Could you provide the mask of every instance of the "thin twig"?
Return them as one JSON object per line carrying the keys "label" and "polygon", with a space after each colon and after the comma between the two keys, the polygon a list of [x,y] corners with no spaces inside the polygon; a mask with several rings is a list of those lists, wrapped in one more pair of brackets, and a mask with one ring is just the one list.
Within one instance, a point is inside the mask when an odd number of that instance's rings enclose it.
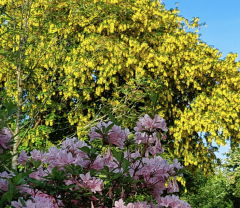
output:
{"label": "thin twig", "polygon": [[3,165],[8,172],[10,173],[10,171],[4,163],[3,164]]}

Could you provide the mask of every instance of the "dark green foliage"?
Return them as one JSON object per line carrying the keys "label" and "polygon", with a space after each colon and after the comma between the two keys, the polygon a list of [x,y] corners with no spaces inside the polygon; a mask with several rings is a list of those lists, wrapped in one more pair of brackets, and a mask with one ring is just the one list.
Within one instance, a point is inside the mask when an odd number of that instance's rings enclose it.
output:
{"label": "dark green foliage", "polygon": [[[216,176],[211,176],[205,183],[203,179],[199,181],[199,189],[197,193],[190,195],[189,200],[189,202],[193,208],[200,208],[198,207],[205,208],[232,208],[234,207],[234,203],[232,198],[232,194],[227,190],[226,183],[226,179],[221,172]],[[200,183],[201,181],[202,183],[201,185]]]}

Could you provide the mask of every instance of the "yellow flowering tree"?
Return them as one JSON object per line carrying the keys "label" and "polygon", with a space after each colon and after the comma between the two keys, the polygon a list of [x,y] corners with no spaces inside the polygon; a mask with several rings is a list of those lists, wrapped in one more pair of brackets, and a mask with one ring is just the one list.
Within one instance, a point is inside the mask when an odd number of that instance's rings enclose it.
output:
{"label": "yellow flowering tree", "polygon": [[[225,144],[227,139],[232,135],[232,140],[237,142],[239,138],[239,76],[238,69],[240,63],[235,61],[237,54],[230,53],[224,60],[220,60],[221,54],[218,50],[208,45],[199,39],[198,29],[200,25],[198,18],[194,18],[192,22],[178,15],[178,9],[168,11],[158,1],[140,0],[100,0],[68,1],[40,0],[36,1],[0,0],[0,5],[5,15],[1,15],[1,46],[3,54],[0,61],[0,80],[9,96],[13,96],[16,102],[20,101],[19,108],[32,119],[31,134],[26,135],[31,144],[38,135],[41,126],[48,127],[48,132],[41,132],[49,135],[58,129],[59,116],[74,127],[70,132],[76,131],[79,138],[85,137],[88,128],[82,128],[88,125],[97,113],[98,108],[105,99],[113,109],[119,104],[118,95],[121,99],[123,95],[118,93],[117,87],[127,85],[134,87],[137,79],[145,78],[145,86],[156,89],[158,84],[162,86],[157,89],[160,93],[158,111],[159,115],[166,119],[168,127],[169,154],[178,156],[186,167],[193,172],[200,167],[204,168],[205,173],[211,172],[211,161],[216,157],[210,152],[209,147],[205,147],[197,133],[203,131],[208,133],[207,142],[214,140],[219,144]],[[22,63],[22,94],[18,94],[19,85],[17,81],[16,64],[14,60]],[[27,20],[25,25],[22,16],[23,2],[30,5],[26,10]],[[28,34],[28,38],[24,40],[24,48],[16,47],[14,43],[22,43],[21,35]],[[13,58],[20,51],[24,51],[24,61]],[[138,105],[147,111],[146,107],[151,104],[147,99]],[[131,118],[124,123],[125,127],[132,128],[133,123]],[[121,117],[124,109],[115,112],[115,116]],[[195,32],[186,32],[187,28],[196,28]],[[218,132],[219,127],[223,127],[222,136]],[[36,110],[41,107],[41,111],[36,116]],[[20,33],[24,27],[26,32]],[[3,26],[6,19],[8,24]],[[96,75],[96,81],[92,75]],[[25,99],[25,103],[20,98]]]}
{"label": "yellow flowering tree", "polygon": [[[8,126],[14,136],[13,154],[17,153],[21,144],[34,148],[33,144],[42,145],[41,140],[48,139],[50,134],[60,129],[67,133],[66,129],[61,129],[62,121],[68,121],[67,124],[72,125],[76,122],[76,118],[72,118],[74,112],[80,107],[82,113],[80,117],[82,121],[77,127],[89,128],[97,123],[95,122],[103,118],[94,118],[91,114],[92,109],[88,110],[84,103],[80,103],[88,96],[89,88],[85,83],[89,83],[90,75],[85,78],[84,65],[80,60],[76,61],[78,55],[72,56],[72,52],[75,50],[68,39],[74,32],[74,27],[65,34],[66,26],[71,25],[73,21],[65,19],[69,14],[65,7],[75,7],[75,4],[68,5],[64,1],[62,5],[52,1],[16,1],[0,1],[1,19],[1,49],[0,54],[1,58],[0,63],[1,68],[0,73],[0,88],[1,94],[4,94],[3,99],[8,98],[12,98],[17,105],[17,110],[15,122],[8,123]],[[14,156],[12,162],[12,169],[17,169],[17,156]],[[52,127],[57,116],[61,118],[61,122]],[[74,65],[68,66],[68,62],[74,57]],[[77,41],[81,40],[84,37],[75,36]],[[92,55],[89,56],[85,61],[92,60]],[[89,115],[93,121],[88,122]],[[78,98],[77,102],[73,102],[74,98]],[[72,92],[74,86],[76,91]],[[56,9],[56,5],[61,6]],[[85,11],[83,7],[81,12]],[[69,71],[70,68],[74,69]]]}

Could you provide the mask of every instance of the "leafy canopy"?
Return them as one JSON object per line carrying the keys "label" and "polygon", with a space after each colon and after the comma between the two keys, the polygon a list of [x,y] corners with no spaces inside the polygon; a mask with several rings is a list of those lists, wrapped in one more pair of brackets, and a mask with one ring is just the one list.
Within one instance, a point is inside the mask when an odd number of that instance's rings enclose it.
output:
{"label": "leafy canopy", "polygon": [[[178,15],[178,9],[167,10],[158,1],[140,0],[114,0],[56,1],[44,0],[38,1],[0,0],[0,5],[2,9],[0,35],[1,56],[0,61],[0,82],[2,89],[17,102],[16,73],[15,64],[22,64],[23,70],[22,86],[24,90],[22,111],[34,122],[24,141],[26,147],[47,138],[51,141],[55,141],[66,135],[63,131],[57,135],[58,129],[73,127],[69,133],[76,132],[79,138],[86,138],[89,129],[84,127],[96,116],[100,104],[106,102],[112,109],[118,105],[123,94],[119,94],[117,87],[127,85],[134,88],[137,79],[143,79],[141,85],[145,89],[139,89],[140,97],[135,97],[136,111],[143,115],[142,110],[148,113],[151,102],[147,97],[140,100],[141,93],[147,93],[148,89],[160,92],[157,109],[160,116],[165,118],[169,127],[168,138],[169,146],[167,150],[169,154],[176,155],[192,173],[201,166],[206,174],[212,171],[211,161],[217,157],[208,148],[204,146],[202,138],[198,136],[197,132],[207,132],[207,142],[215,140],[218,145],[223,144],[232,136],[232,141],[238,142],[240,137],[239,130],[239,74],[238,69],[240,63],[235,61],[237,54],[229,53],[224,60],[220,60],[221,54],[218,50],[204,43],[199,37],[198,30],[200,26],[198,18],[194,18],[192,22]],[[132,129],[132,120],[140,114],[134,113],[131,118],[122,114],[126,109],[122,108],[114,114],[128,120],[123,125]],[[23,47],[25,54],[24,58],[16,60],[16,54],[20,51],[21,34],[27,35],[27,43]],[[21,12],[23,8],[29,9],[25,16],[27,23],[27,30],[22,30],[23,23]],[[197,29],[193,32],[186,32],[187,28]],[[36,111],[41,108],[40,113],[35,117]],[[223,132],[219,134],[219,128],[223,126]],[[67,122],[62,126],[58,125],[63,121]]]}

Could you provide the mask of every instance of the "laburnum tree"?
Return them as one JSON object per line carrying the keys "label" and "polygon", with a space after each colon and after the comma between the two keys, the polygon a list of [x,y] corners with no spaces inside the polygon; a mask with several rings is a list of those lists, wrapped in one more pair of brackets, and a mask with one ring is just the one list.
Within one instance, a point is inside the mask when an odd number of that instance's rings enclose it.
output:
{"label": "laburnum tree", "polygon": [[[198,132],[206,131],[206,138],[210,145],[213,139],[218,145],[225,144],[231,135],[233,142],[239,142],[239,76],[238,69],[240,63],[235,61],[238,54],[229,53],[225,59],[221,61],[219,51],[200,40],[198,30],[200,26],[198,18],[194,18],[192,22],[178,15],[178,9],[166,10],[164,6],[157,1],[141,0],[105,0],[65,1],[43,0],[33,1],[1,0],[0,4],[2,8],[1,25],[1,41],[2,55],[0,63],[0,78],[5,91],[18,102],[21,109],[33,123],[27,134],[22,136],[27,146],[34,143],[40,132],[56,141],[63,133],[57,134],[59,126],[69,128],[69,124],[74,127],[67,133],[72,133],[76,131],[79,138],[84,138],[89,129],[83,127],[88,126],[96,115],[100,104],[108,103],[109,110],[114,108],[118,105],[123,94],[119,93],[117,87],[127,85],[131,89],[136,89],[137,80],[142,79],[139,85],[143,88],[138,90],[139,96],[134,96],[133,105],[115,111],[115,116],[120,118],[124,121],[123,126],[131,129],[135,124],[140,110],[149,113],[151,102],[147,97],[148,91],[159,92],[157,113],[166,120],[169,130],[167,134],[168,150],[169,154],[178,157],[189,171],[193,172],[202,167],[205,173],[211,173],[213,168],[210,162],[216,158],[210,147],[203,144],[203,138],[199,137]],[[15,90],[19,88],[16,70],[16,60],[22,63],[21,72],[24,76],[21,90]],[[24,51],[24,60],[14,59],[19,51]],[[25,44],[23,48],[14,46],[16,41]],[[133,114],[124,116],[125,111],[132,108]],[[27,24],[21,24],[25,14],[27,18]],[[193,32],[186,32],[187,28],[197,29]],[[142,93],[146,94],[146,98],[140,99]],[[41,108],[40,112],[36,115],[35,110]],[[28,34],[27,38],[20,38],[24,34]],[[26,7],[26,14],[20,12]],[[17,125],[13,124],[13,128],[17,131]],[[223,126],[222,134],[218,131]],[[7,25],[2,24],[7,19]],[[24,27],[24,33],[20,33]]]}
{"label": "laburnum tree", "polygon": [[[44,143],[46,148],[50,146],[49,142],[43,140],[49,138],[49,134],[53,134],[60,129],[58,139],[61,138],[61,130],[65,133],[69,133],[69,123],[67,120],[68,127],[62,129],[62,125],[66,125],[66,117],[60,115],[66,112],[74,111],[81,106],[85,114],[87,107],[81,104],[77,106],[72,102],[72,98],[61,96],[64,88],[69,85],[72,86],[72,78],[78,75],[80,68],[76,69],[69,73],[62,75],[60,68],[69,61],[68,47],[69,43],[63,39],[64,35],[60,32],[66,29],[61,24],[65,25],[60,18],[57,23],[55,13],[51,14],[51,7],[55,7],[49,2],[50,6],[41,22],[38,17],[42,15],[42,2],[26,0],[26,1],[0,1],[1,19],[1,60],[0,83],[1,101],[6,102],[11,98],[17,105],[15,120],[7,120],[10,118],[4,118],[8,121],[6,124],[14,137],[15,145],[14,143],[12,154],[15,155],[12,160],[12,168],[17,170],[17,154],[21,148],[20,145],[25,147],[30,146],[31,148],[38,147]],[[83,127],[91,128],[101,118],[91,119],[93,120]],[[53,121],[56,115],[56,110],[60,121],[54,128],[49,126],[53,126]],[[61,30],[56,32],[54,25],[50,22],[60,25]],[[63,10],[57,14],[63,16],[67,12]],[[80,97],[82,89],[85,85],[83,83],[83,87],[78,88]],[[71,88],[68,94],[71,95]],[[84,120],[86,120],[86,115],[84,115]],[[76,65],[80,63],[79,60]]]}

